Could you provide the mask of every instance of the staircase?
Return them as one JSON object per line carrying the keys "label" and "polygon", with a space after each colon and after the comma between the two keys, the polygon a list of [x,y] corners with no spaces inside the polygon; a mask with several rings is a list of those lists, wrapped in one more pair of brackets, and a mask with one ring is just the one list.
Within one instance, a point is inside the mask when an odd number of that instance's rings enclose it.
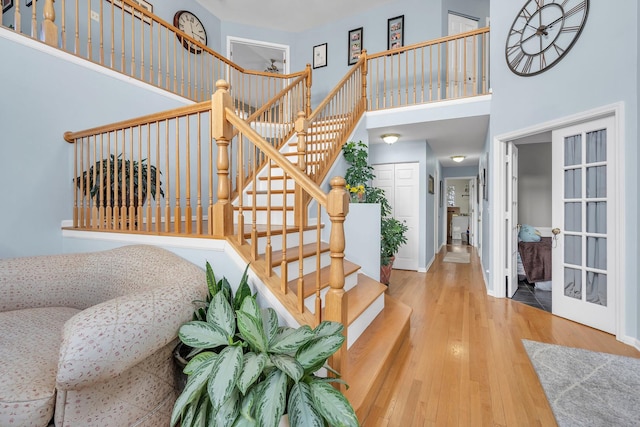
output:
{"label": "staircase", "polygon": [[[258,259],[266,259],[275,277],[269,277],[262,271],[265,280],[286,283],[287,292],[303,303],[305,309],[317,319],[320,310],[320,318],[324,318],[325,295],[329,289],[330,267],[329,244],[321,239],[320,229],[324,229],[325,224],[317,224],[317,218],[310,218],[300,234],[300,226],[295,224],[295,181],[273,162],[269,161],[253,181],[248,184],[242,194],[242,204],[238,197],[234,202],[234,217],[237,225],[238,217],[242,214],[246,230],[244,237],[247,241],[257,240]],[[343,378],[350,386],[344,392],[351,402],[361,422],[365,420],[378,393],[379,387],[390,367],[396,360],[404,343],[408,341],[411,309],[385,294],[386,286],[360,272],[360,266],[345,258],[344,263],[344,287],[347,297],[347,359],[341,370],[345,373]],[[349,120],[334,117],[314,123],[314,128],[306,136],[306,172],[311,175],[317,175],[326,162],[327,147]],[[284,145],[280,151],[292,164],[297,165],[298,159],[297,142],[293,141]],[[256,229],[262,231],[253,236],[249,229],[255,224]],[[268,240],[266,231],[268,227],[274,232]],[[267,249],[270,245],[271,254]]]}

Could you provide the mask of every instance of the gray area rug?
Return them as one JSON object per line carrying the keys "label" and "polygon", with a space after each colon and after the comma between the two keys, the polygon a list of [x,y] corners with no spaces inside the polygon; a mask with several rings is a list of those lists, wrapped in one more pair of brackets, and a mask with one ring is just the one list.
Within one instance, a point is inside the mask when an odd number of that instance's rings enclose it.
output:
{"label": "gray area rug", "polygon": [[464,263],[470,263],[470,254],[467,252],[448,252],[445,256],[442,262]]}
{"label": "gray area rug", "polygon": [[640,359],[632,358],[549,344],[526,340],[521,340],[533,365],[560,427],[571,426],[640,426]]}

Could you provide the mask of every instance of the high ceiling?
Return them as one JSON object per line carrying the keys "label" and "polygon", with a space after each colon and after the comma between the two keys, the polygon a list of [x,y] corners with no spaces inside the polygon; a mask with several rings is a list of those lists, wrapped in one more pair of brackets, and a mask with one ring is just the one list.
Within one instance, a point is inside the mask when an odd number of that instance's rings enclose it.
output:
{"label": "high ceiling", "polygon": [[327,23],[335,20],[339,17],[343,17],[360,13],[364,10],[371,9],[383,4],[392,2],[392,0],[307,0],[301,1],[295,0],[197,0],[200,4],[221,20],[245,24],[257,27],[296,32],[304,31]]}

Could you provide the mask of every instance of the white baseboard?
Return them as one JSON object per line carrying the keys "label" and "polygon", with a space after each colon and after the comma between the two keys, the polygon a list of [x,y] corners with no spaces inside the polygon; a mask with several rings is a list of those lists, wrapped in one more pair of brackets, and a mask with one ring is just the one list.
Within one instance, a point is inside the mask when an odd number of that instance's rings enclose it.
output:
{"label": "white baseboard", "polygon": [[625,336],[618,338],[620,341],[635,348],[639,351],[640,351],[640,339],[639,339],[632,337],[626,336]]}

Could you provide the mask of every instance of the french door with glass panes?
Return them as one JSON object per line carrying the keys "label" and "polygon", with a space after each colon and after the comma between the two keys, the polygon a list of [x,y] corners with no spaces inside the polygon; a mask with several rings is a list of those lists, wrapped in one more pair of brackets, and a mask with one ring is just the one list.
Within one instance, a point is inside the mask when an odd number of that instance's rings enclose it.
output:
{"label": "french door with glass panes", "polygon": [[619,283],[612,259],[616,248],[616,237],[615,210],[616,202],[614,145],[616,141],[614,122],[612,117],[568,127],[554,131],[552,136],[553,188],[552,220],[554,229],[553,254],[552,310],[555,314],[610,333],[616,333],[616,287]]}

